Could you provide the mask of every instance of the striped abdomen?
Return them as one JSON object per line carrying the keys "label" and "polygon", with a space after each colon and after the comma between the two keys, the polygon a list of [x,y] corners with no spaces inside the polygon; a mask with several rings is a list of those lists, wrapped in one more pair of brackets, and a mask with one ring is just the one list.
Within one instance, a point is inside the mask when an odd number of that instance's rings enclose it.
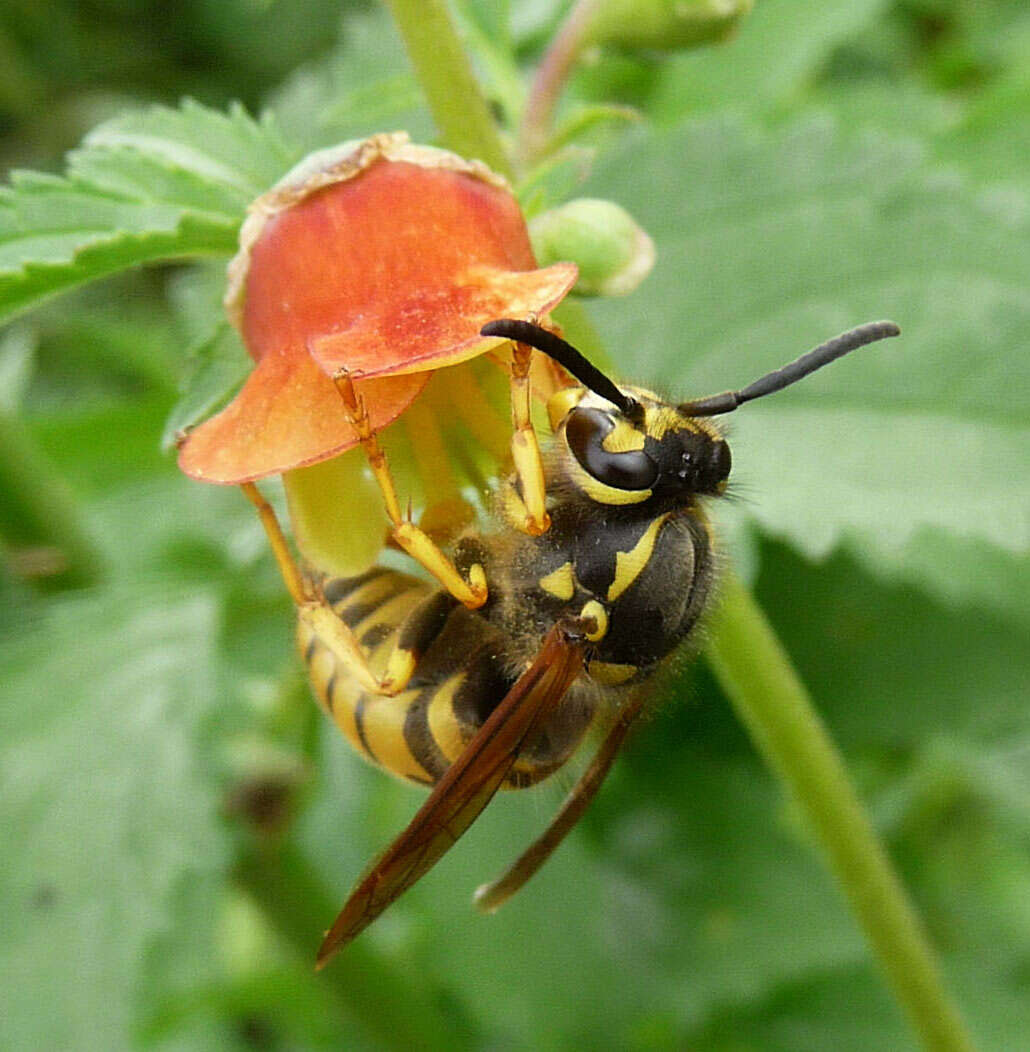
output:
{"label": "striped abdomen", "polygon": [[[371,761],[401,777],[426,785],[435,784],[509,690],[515,678],[505,666],[504,637],[480,615],[455,604],[432,627],[432,639],[425,639],[415,673],[405,690],[393,697],[378,696],[363,689],[344,664],[303,621],[298,626],[298,641],[316,696],[354,748]],[[396,571],[376,568],[359,577],[333,580],[325,584],[325,595],[337,615],[351,627],[367,654],[373,673],[381,675],[388,657],[405,630],[402,622],[436,592],[430,584]],[[538,737],[524,748],[505,784],[510,788],[530,785],[561,767],[584,734],[594,713],[589,691],[574,688]]]}

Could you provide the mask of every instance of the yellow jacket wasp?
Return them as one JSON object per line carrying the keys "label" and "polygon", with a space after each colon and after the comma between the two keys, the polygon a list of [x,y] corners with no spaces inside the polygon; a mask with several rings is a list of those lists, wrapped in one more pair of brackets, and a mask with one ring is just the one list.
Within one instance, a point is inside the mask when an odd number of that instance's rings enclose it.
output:
{"label": "yellow jacket wasp", "polygon": [[[359,753],[397,775],[434,788],[410,824],[361,879],[318,951],[320,967],[434,865],[474,821],[498,789],[527,787],[562,767],[593,725],[603,728],[603,743],[545,832],[493,883],[478,889],[477,904],[493,910],[530,878],[577,821],[598,789],[646,700],[646,684],[663,661],[687,640],[710,601],[714,576],[713,543],[704,503],[723,494],[731,467],[730,447],[710,418],[787,387],[846,353],[901,331],[890,321],[872,322],[849,331],[743,388],[675,405],[641,388],[617,386],[563,339],[530,321],[498,320],[481,331],[513,342],[513,474],[499,488],[497,529],[463,536],[449,558],[412,526],[403,545],[444,587],[379,566],[358,577],[324,581],[302,572],[294,562],[272,511],[252,483],[243,486],[261,515],[299,615],[298,641],[317,697]],[[529,417],[528,366],[533,347],[575,378],[547,404],[553,436],[539,451]],[[344,376],[337,384],[384,494],[396,534],[404,529],[385,459]]]}

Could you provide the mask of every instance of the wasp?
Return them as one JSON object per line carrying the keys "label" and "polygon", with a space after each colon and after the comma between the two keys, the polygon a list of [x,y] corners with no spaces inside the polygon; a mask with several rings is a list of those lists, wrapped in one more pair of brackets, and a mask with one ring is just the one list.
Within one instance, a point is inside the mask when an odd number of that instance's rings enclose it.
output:
{"label": "wasp", "polygon": [[[315,694],[355,749],[386,770],[432,790],[414,819],[362,877],[318,950],[319,968],[425,874],[471,825],[499,789],[530,787],[562,767],[593,728],[600,729],[601,745],[546,830],[499,879],[478,889],[477,905],[493,911],[534,874],[581,816],[603,781],[647,699],[647,687],[662,664],[689,639],[710,603],[716,576],[715,538],[705,505],[724,494],[731,469],[731,449],[713,418],[786,387],[852,350],[901,332],[893,322],[873,322],[848,331],[744,388],[674,405],[642,387],[618,386],[557,334],[532,322],[507,319],[486,324],[481,334],[506,338],[513,345],[514,471],[499,487],[495,529],[461,536],[450,557],[412,532],[403,546],[435,576],[442,586],[380,565],[357,577],[322,580],[297,568],[269,505],[251,483],[243,488],[258,508],[299,613],[298,642]],[[570,379],[547,403],[552,436],[541,451],[536,445],[528,410],[528,362],[533,348],[558,364]],[[384,457],[343,377],[339,386],[390,506],[396,502]]]}

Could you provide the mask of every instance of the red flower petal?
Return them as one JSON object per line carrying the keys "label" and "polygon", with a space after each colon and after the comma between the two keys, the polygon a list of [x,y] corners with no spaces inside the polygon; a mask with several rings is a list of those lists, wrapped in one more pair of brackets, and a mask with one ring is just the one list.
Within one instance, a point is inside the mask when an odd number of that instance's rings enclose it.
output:
{"label": "red flower petal", "polygon": [[482,325],[495,318],[543,315],[556,306],[576,281],[576,266],[562,263],[537,271],[519,206],[503,182],[482,167],[441,151],[412,146],[401,136],[378,136],[341,153],[333,162],[319,155],[255,204],[241,234],[241,252],[230,268],[231,285],[227,303],[258,366],[230,406],[191,432],[183,444],[179,464],[186,473],[209,482],[244,482],[334,456],[358,442],[329,376],[344,369],[355,377],[377,430],[399,416],[420,392],[431,370],[470,358],[504,342],[478,336]]}

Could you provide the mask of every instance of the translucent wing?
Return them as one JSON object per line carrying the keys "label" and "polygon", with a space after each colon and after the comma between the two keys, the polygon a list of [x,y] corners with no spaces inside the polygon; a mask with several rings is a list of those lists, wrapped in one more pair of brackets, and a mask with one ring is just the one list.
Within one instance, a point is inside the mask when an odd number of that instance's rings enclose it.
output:
{"label": "translucent wing", "polygon": [[525,884],[546,861],[582,816],[598,791],[619,752],[634,721],[642,710],[645,699],[643,692],[639,692],[620,712],[593,760],[566,798],[558,812],[543,834],[496,880],[477,889],[475,899],[476,906],[484,912],[493,912]]}
{"label": "translucent wing", "polygon": [[577,624],[570,622],[553,626],[532,665],[524,672],[437,785],[411,822],[357,885],[320,947],[316,967],[322,968],[341,947],[354,938],[396,899],[419,880],[447,852],[477,818],[507,776],[521,746],[556,708],[582,669],[584,643]]}

